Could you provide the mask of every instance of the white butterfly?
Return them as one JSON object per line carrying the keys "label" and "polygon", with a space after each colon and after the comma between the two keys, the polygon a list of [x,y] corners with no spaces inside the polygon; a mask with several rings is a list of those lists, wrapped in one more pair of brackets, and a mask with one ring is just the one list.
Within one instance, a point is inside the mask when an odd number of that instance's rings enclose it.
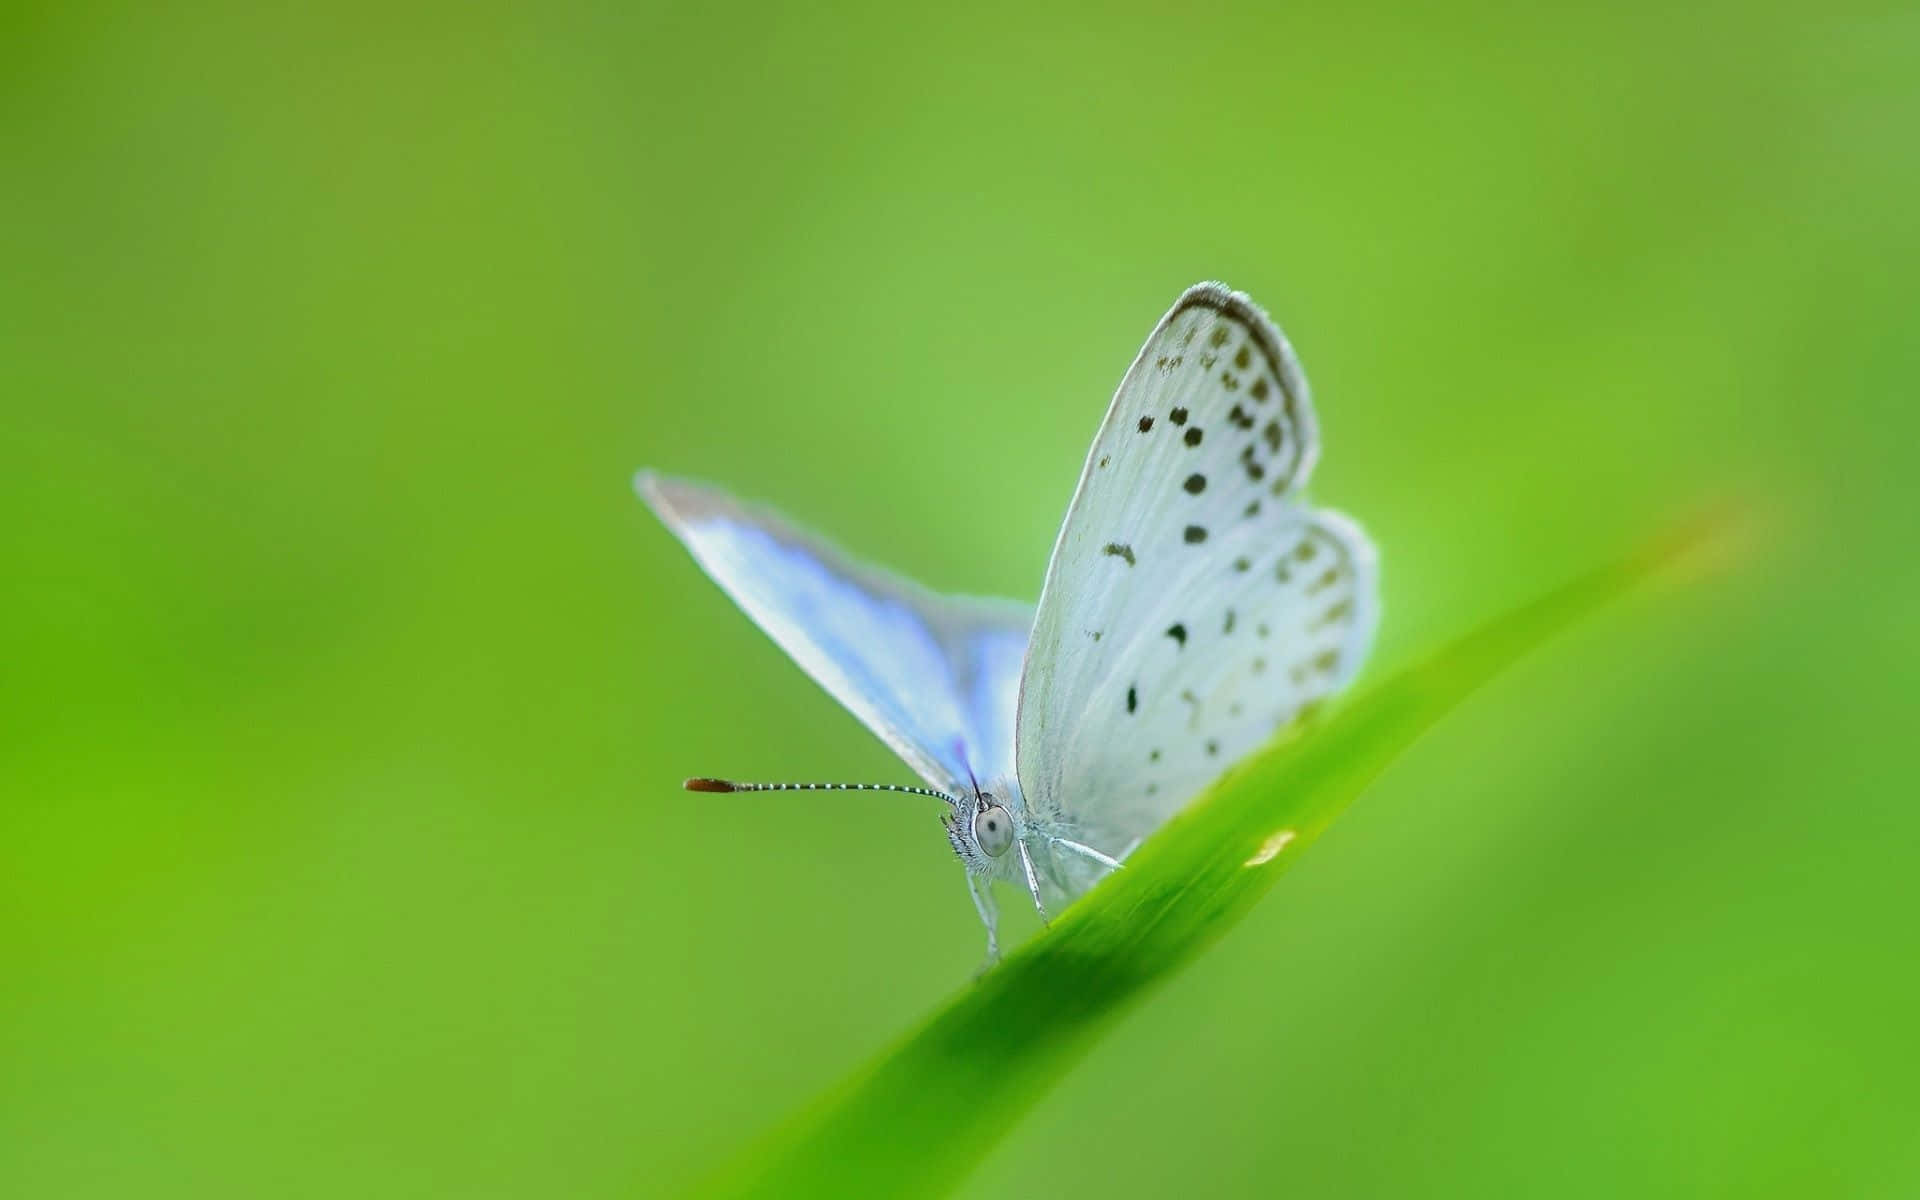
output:
{"label": "white butterfly", "polygon": [[[1036,611],[1016,602],[941,596],[842,554],[823,541],[707,487],[641,472],[635,487],[717,583],[816,680],[900,755],[932,788],[884,788],[937,796],[950,806],[943,822],[987,931],[989,960],[998,954],[992,879],[1023,886],[1040,912],[1080,895],[1226,768],[1355,675],[1370,644],[1378,612],[1375,550],[1355,523],[1300,499],[1318,451],[1317,431],[1304,376],[1280,330],[1245,296],[1213,282],[1191,287],[1159,322],[1119,386],[1090,451],[1054,549]],[[733,783],[695,778],[688,788],[711,791],[871,786]]]}

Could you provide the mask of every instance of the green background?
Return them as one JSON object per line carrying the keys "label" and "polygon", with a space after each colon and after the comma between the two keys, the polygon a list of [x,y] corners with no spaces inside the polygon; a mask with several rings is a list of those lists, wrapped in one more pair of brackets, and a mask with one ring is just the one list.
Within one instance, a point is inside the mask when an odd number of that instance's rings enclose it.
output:
{"label": "green background", "polygon": [[1913,724],[1917,708],[1914,272],[1920,269],[1920,20],[1910,5],[1337,5],[598,9],[10,5],[0,17],[0,1195],[645,1195],[682,1186],[908,1029],[974,969],[981,936],[932,810],[914,799],[851,795],[829,806],[681,793],[682,775],[908,781],[904,770],[727,604],[627,490],[640,464],[715,479],[939,587],[1033,597],[1087,441],[1136,346],[1182,286],[1214,276],[1252,292],[1286,327],[1313,378],[1326,447],[1314,494],[1362,519],[1382,547],[1386,612],[1373,677],[1697,507],[1731,497],[1749,514],[1745,560],[1635,599],[1502,681],[1403,760],[1231,936],[1137,1010],[983,1164],[972,1194],[1911,1194],[1920,1187]]}

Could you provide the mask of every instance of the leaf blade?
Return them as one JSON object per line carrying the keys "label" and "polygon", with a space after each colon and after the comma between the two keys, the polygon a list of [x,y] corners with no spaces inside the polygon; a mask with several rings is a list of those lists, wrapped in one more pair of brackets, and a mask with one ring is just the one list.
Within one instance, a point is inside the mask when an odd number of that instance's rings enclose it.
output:
{"label": "leaf blade", "polygon": [[1716,520],[1686,525],[1465,635],[1425,661],[1366,691],[1324,726],[1287,735],[1229,774],[1137,851],[1126,865],[1065,913],[1052,927],[959,995],[888,1052],[808,1106],[737,1160],[705,1190],[714,1195],[940,1195],[949,1192],[1129,1005],[1232,928],[1290,865],[1400,753],[1497,674],[1562,630],[1678,560],[1715,531]]}

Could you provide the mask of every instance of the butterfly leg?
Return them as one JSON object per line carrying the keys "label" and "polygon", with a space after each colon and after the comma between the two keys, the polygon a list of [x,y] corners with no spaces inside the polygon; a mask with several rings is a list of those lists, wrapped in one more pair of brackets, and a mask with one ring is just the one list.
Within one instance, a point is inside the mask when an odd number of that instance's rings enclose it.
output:
{"label": "butterfly leg", "polygon": [[1048,924],[1050,919],[1043,901],[1039,883],[1031,855],[1024,841],[1020,841],[1018,848],[1026,882],[1035,907],[1043,924]]}
{"label": "butterfly leg", "polygon": [[999,948],[997,936],[997,906],[992,896],[989,883],[969,871],[966,875],[969,891],[978,914],[986,929],[987,941],[987,956],[982,971],[994,964],[999,960]]}
{"label": "butterfly leg", "polygon": [[1122,862],[1091,847],[1070,839],[1054,837],[1049,839],[1051,844],[1080,855],[1093,861],[1110,870],[1118,869],[1122,866]]}

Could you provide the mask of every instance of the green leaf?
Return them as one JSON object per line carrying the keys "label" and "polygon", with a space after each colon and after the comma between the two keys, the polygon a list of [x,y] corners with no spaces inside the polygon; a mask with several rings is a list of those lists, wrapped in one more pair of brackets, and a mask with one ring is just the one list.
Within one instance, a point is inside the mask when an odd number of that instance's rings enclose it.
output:
{"label": "green leaf", "polygon": [[1300,727],[1239,767],[1135,852],[1130,861],[1009,959],[961,992],[917,1031],[776,1130],[709,1185],[717,1195],[935,1195],[949,1192],[1129,1005],[1229,930],[1365,787],[1422,733],[1525,652],[1673,560],[1706,530],[1700,525],[1569,584],[1466,635],[1426,661],[1365,692],[1318,728]]}

